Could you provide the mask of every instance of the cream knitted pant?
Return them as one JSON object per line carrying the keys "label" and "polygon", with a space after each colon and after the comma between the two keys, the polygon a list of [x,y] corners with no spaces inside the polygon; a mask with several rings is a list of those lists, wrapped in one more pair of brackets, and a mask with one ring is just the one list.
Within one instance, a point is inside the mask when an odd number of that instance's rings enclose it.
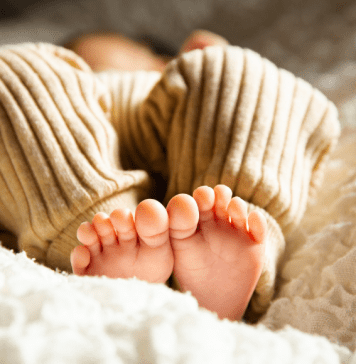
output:
{"label": "cream knitted pant", "polygon": [[[165,204],[177,193],[192,193],[199,185],[225,184],[248,203],[249,210],[258,209],[265,215],[268,223],[268,239],[265,265],[249,309],[259,314],[265,311],[273,295],[277,267],[285,247],[285,236],[298,224],[306,208],[308,197],[320,183],[322,168],[339,135],[336,107],[308,84],[251,51],[233,47],[211,47],[186,53],[170,63],[163,75],[151,72],[93,74],[87,65],[70,51],[46,44],[27,44],[0,48],[0,224],[18,235],[21,249],[50,266],[70,271],[69,252],[77,245],[76,230],[81,222],[90,220],[98,210],[109,213],[115,208],[125,206],[133,210],[142,199],[162,194]],[[166,186],[150,184],[150,176],[159,176],[166,182]]]}

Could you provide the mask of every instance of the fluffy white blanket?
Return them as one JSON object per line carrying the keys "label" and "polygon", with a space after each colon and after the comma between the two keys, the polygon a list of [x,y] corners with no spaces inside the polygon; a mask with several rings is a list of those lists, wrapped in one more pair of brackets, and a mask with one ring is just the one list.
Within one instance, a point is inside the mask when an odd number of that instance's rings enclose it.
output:
{"label": "fluffy white blanket", "polygon": [[109,279],[105,277],[81,277],[55,272],[28,259],[24,253],[16,254],[0,246],[0,364],[95,363],[282,363],[356,363],[356,287],[355,283],[356,275],[356,167],[356,129],[344,129],[339,146],[328,165],[325,180],[319,195],[310,205],[300,229],[289,239],[286,257],[280,269],[281,274],[278,293],[267,313],[257,326],[225,320],[219,320],[215,314],[199,308],[195,299],[190,295],[173,291],[162,284],[151,284],[135,279]]}
{"label": "fluffy white blanket", "polygon": [[198,308],[196,300],[192,296],[175,292],[163,285],[151,284],[133,279],[128,280],[69,276],[54,272],[31,261],[23,253],[15,255],[1,247],[0,254],[0,288],[0,362],[8,364],[23,363],[86,363],[276,363],[338,363],[351,355],[347,349],[331,344],[326,338],[308,335],[290,327],[275,333],[262,326],[252,327],[242,323],[218,320],[214,314]]}

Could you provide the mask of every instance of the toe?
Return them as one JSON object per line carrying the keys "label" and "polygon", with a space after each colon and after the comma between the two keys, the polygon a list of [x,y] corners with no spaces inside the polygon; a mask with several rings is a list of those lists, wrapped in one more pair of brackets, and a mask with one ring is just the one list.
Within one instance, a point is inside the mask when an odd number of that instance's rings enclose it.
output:
{"label": "toe", "polygon": [[112,224],[116,231],[120,246],[125,247],[135,247],[137,242],[137,235],[135,225],[133,218],[132,212],[128,209],[117,209],[113,211],[110,215],[110,220]]}
{"label": "toe", "polygon": [[92,221],[92,223],[95,229],[104,248],[107,246],[114,244],[117,242],[115,231],[111,223],[110,219],[108,215],[102,212],[98,212],[94,217]]}
{"label": "toe", "polygon": [[97,256],[101,251],[101,246],[99,238],[93,225],[88,222],[83,222],[79,227],[77,231],[77,236],[78,240],[88,248],[92,256]]}
{"label": "toe", "polygon": [[266,219],[262,214],[261,212],[255,210],[250,213],[248,217],[249,232],[250,232],[256,242],[256,243],[260,243],[260,244],[265,242],[267,235],[267,223]]}
{"label": "toe", "polygon": [[247,205],[245,201],[240,198],[236,196],[236,197],[232,198],[228,206],[227,211],[231,218],[231,222],[235,228],[236,228],[245,232],[247,231]]}
{"label": "toe", "polygon": [[215,196],[215,213],[218,219],[222,221],[230,222],[229,221],[229,215],[227,211],[228,204],[230,203],[232,195],[232,192],[230,188],[225,185],[218,185],[214,188]]}
{"label": "toe", "polygon": [[214,211],[213,211],[215,200],[215,194],[213,189],[207,186],[201,186],[196,189],[193,193],[193,197],[195,200],[199,210],[199,220],[203,222],[214,218]]}
{"label": "toe", "polygon": [[194,198],[186,194],[180,194],[173,197],[169,202],[167,206],[167,210],[169,217],[170,237],[177,239],[184,239],[190,236],[196,232],[197,226],[199,219],[199,212],[197,204]]}
{"label": "toe", "polygon": [[135,214],[135,227],[141,242],[146,244],[151,247],[156,247],[161,245],[169,241],[169,224],[168,215],[166,210],[162,204],[155,200],[151,199],[148,199],[143,201],[137,206]]}
{"label": "toe", "polygon": [[70,259],[72,267],[73,273],[77,275],[84,275],[87,268],[90,262],[90,254],[89,249],[85,246],[76,246],[71,253]]}

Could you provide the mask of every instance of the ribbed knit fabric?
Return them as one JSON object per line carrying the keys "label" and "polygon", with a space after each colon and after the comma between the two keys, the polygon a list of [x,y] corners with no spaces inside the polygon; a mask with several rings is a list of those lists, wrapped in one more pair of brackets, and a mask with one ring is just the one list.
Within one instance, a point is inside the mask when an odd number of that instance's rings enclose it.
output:
{"label": "ribbed knit fabric", "polygon": [[91,220],[95,213],[101,211],[109,212],[120,206],[128,207],[134,210],[140,200],[149,196],[149,177],[145,171],[122,171],[119,159],[117,134],[109,121],[110,96],[85,63],[73,53],[61,48],[43,44],[35,45],[28,44],[20,46],[2,48],[0,53],[0,219],[2,224],[18,236],[21,249],[26,251],[28,255],[53,267],[71,271],[69,256],[72,249],[79,243],[76,238],[76,230],[82,221]]}
{"label": "ribbed knit fabric", "polygon": [[[72,53],[57,47],[42,44],[1,48],[0,56],[0,223],[17,234],[22,248],[32,256],[45,261],[50,266],[70,270],[69,253],[77,243],[75,233],[80,223],[91,219],[97,211],[109,212],[119,206],[129,206],[133,211],[139,200],[150,196],[149,174],[159,174],[168,182],[163,204],[178,193],[192,193],[197,186],[225,184],[238,196],[248,202],[249,210],[258,209],[265,215],[268,223],[268,234],[265,265],[249,308],[252,313],[264,313],[273,295],[277,268],[285,247],[284,236],[298,224],[305,210],[309,195],[320,183],[323,165],[339,134],[337,112],[333,104],[308,84],[251,51],[232,46],[207,48],[186,53],[170,63],[163,75],[151,72],[93,74],[85,63]],[[134,171],[123,171],[121,167],[138,169]]]}
{"label": "ribbed knit fabric", "polygon": [[[131,138],[140,132],[141,124],[137,124],[138,114],[143,101],[147,98],[153,87],[161,79],[161,73],[152,71],[152,72],[139,71],[133,72],[120,72],[110,71],[98,73],[97,76],[105,85],[108,89],[108,93],[111,99],[111,121],[114,127],[120,136],[120,159],[122,164],[125,169],[130,169],[136,166],[132,161],[131,153],[137,154],[133,149],[125,147],[131,144]],[[151,144],[157,140],[153,138],[153,141],[148,141],[148,153],[151,154],[155,147]],[[146,166],[147,171],[155,168]],[[148,159],[152,159],[150,156]]]}
{"label": "ribbed knit fabric", "polygon": [[230,46],[224,47],[211,47],[186,53],[170,63],[162,77],[141,105],[134,108],[131,116],[120,119],[120,128],[125,131],[120,140],[125,154],[131,158],[131,165],[160,174],[169,182],[164,201],[165,205],[177,193],[192,193],[197,186],[206,185],[213,187],[220,183],[229,186],[235,194],[249,203],[249,212],[258,207],[266,217],[269,227],[265,266],[251,302],[252,311],[264,313],[273,295],[277,265],[284,251],[285,237],[300,221],[306,208],[308,197],[321,182],[322,168],[338,138],[340,131],[336,107],[323,95],[304,81],[281,69],[252,51]]}

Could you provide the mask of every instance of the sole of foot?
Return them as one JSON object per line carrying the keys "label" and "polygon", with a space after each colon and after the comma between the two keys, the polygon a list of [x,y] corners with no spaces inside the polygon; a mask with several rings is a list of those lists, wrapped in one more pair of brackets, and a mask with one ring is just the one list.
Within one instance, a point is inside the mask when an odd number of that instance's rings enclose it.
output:
{"label": "sole of foot", "polygon": [[213,189],[204,185],[195,190],[192,197],[183,193],[172,198],[167,206],[169,218],[170,237],[174,256],[174,273],[182,291],[191,291],[201,306],[217,313],[220,318],[227,318],[233,320],[239,320],[243,315],[261,274],[264,261],[264,254],[267,232],[267,223],[265,217],[259,212],[253,211],[247,216],[247,203],[238,197],[232,198],[232,190],[224,185],[218,185]]}

